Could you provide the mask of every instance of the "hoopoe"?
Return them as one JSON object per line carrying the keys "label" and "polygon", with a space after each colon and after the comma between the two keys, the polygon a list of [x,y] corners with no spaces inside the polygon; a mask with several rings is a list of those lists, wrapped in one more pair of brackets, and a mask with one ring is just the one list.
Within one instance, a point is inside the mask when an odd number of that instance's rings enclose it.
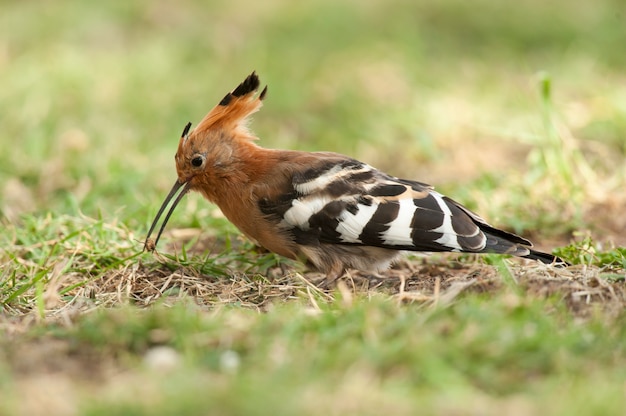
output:
{"label": "hoopoe", "polygon": [[[355,159],[336,153],[266,149],[255,144],[256,137],[246,128],[246,118],[260,108],[267,91],[267,86],[256,96],[260,84],[258,76],[253,72],[209,112],[194,130],[190,130],[191,122],[186,125],[179,142],[175,160],[178,177],[151,225],[144,248],[153,251],[175,207],[188,191],[197,191],[220,208],[223,213],[244,235],[270,251],[292,259],[305,258],[326,275],[326,283],[332,283],[351,268],[377,273],[384,271],[404,251],[487,253],[500,253],[537,260],[547,264],[564,262],[553,255],[533,250],[531,242],[519,236],[493,227],[478,215],[423,183],[391,176]],[[179,192],[165,218],[154,242],[150,237],[163,212],[176,193]]]}

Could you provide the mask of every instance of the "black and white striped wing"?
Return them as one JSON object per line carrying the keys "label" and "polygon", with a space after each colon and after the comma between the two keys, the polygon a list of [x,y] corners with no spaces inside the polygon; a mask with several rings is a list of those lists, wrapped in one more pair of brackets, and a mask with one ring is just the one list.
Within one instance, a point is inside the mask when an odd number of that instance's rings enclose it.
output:
{"label": "black and white striped wing", "polygon": [[517,255],[517,244],[531,245],[528,241],[514,235],[492,228],[479,217],[460,205],[435,191],[427,184],[394,178],[356,160],[346,159],[339,163],[334,161],[303,172],[293,178],[294,197],[281,210],[283,225],[291,229],[298,243],[303,244],[325,243],[366,245],[400,250],[427,251],[507,252]]}

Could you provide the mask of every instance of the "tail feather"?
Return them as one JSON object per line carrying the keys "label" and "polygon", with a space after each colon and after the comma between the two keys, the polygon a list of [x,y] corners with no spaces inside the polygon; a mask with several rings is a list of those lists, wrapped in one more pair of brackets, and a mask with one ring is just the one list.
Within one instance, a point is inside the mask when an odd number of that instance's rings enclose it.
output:
{"label": "tail feather", "polygon": [[495,229],[496,233],[491,230],[487,231],[483,231],[487,238],[486,246],[483,252],[506,254],[540,261],[546,264],[553,264],[559,266],[566,266],[570,264],[560,258],[551,254],[538,251],[531,248],[532,244],[528,241],[514,234]]}
{"label": "tail feather", "polygon": [[551,254],[538,251],[529,248],[529,254],[521,257],[540,261],[546,264],[553,264],[557,266],[562,267],[569,266],[570,264],[557,256]]}

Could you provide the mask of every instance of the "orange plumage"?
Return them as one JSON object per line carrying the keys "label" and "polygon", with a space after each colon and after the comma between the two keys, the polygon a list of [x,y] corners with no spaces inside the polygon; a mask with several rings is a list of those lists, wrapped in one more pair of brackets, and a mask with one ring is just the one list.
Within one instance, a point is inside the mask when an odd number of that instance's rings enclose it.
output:
{"label": "orange plumage", "polygon": [[[256,97],[259,81],[257,75],[253,73],[209,112],[193,131],[189,132],[190,124],[186,126],[179,143],[175,159],[178,178],[159,211],[148,233],[145,248],[153,250],[169,218],[178,203],[188,191],[197,191],[219,207],[227,218],[249,238],[272,252],[291,258],[305,257],[326,274],[329,283],[342,275],[348,267],[377,272],[386,269],[401,251],[444,251],[505,253],[539,260],[545,263],[565,263],[554,256],[533,250],[529,241],[515,235],[492,227],[477,215],[423,183],[395,178],[354,159],[335,153],[265,149],[253,142],[258,139],[246,128],[246,117],[260,109],[267,87]],[[153,244],[149,237],[168,203],[181,188]]]}

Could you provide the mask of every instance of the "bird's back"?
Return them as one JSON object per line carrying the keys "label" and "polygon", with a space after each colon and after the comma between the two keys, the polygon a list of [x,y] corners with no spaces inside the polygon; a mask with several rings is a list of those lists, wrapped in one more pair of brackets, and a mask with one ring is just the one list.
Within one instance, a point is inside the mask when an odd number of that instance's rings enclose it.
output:
{"label": "bird's back", "polygon": [[[327,252],[333,246],[345,246],[338,251],[345,254],[348,246],[381,248],[385,262],[389,258],[387,250],[429,251],[450,251],[480,253],[484,252],[503,253],[524,257],[532,257],[534,252],[529,241],[514,234],[494,228],[480,217],[456,202],[440,194],[427,184],[392,177],[362,162],[340,155],[328,153],[302,153],[291,157],[290,162],[299,169],[278,168],[282,171],[293,171],[282,187],[283,191],[272,198],[262,198],[259,202],[260,210],[271,220],[287,231],[295,243],[309,251],[315,247],[323,247]],[[545,262],[552,262],[555,258],[547,254],[539,259]],[[306,164],[299,163],[298,159],[306,160]]]}

